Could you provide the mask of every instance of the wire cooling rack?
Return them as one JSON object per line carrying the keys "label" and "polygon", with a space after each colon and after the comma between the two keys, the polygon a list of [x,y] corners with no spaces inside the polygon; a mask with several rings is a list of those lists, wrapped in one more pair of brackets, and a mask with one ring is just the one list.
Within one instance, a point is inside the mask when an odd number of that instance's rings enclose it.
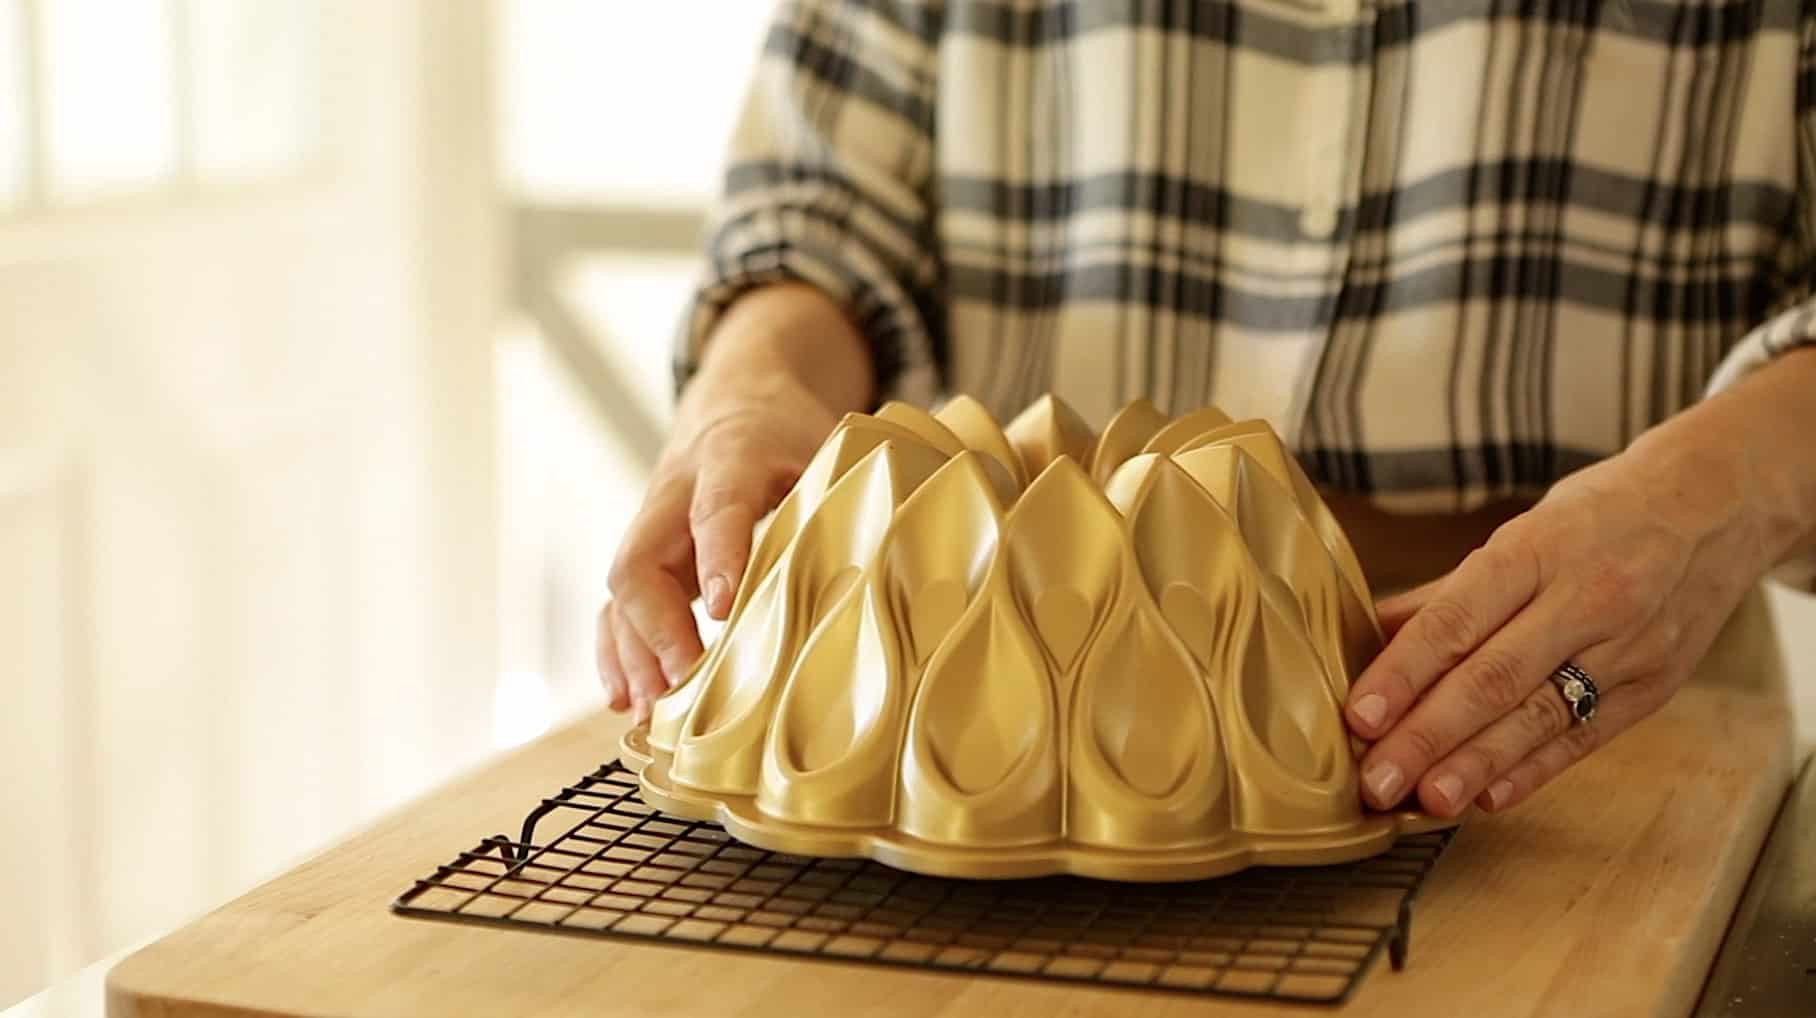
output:
{"label": "wire cooling rack", "polygon": [[1404,838],[1388,853],[1356,863],[1316,868],[1257,868],[1214,880],[1168,884],[1124,884],[1067,877],[1006,881],[964,881],[918,876],[865,860],[808,858],[767,852],[738,843],[716,825],[664,817],[638,799],[636,775],[615,762],[602,767],[532,809],[517,840],[495,835],[418,881],[395,901],[392,910],[407,916],[915,967],[1188,992],[1328,1003],[1346,1001],[1384,949],[1397,970],[1406,962],[1413,898],[1453,833],[1441,831]]}

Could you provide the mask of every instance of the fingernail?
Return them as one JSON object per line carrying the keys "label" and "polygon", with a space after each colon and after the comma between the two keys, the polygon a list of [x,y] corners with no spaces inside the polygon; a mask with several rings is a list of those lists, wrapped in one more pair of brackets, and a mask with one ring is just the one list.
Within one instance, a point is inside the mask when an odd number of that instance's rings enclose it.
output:
{"label": "fingernail", "polygon": [[649,716],[649,707],[647,701],[639,697],[634,700],[633,705],[633,716],[635,724],[640,725],[646,722]]}
{"label": "fingernail", "polygon": [[1371,729],[1377,729],[1385,719],[1387,711],[1387,702],[1381,694],[1370,693],[1359,698],[1353,706],[1353,713]]}
{"label": "fingernail", "polygon": [[1446,774],[1434,780],[1432,788],[1447,806],[1455,807],[1461,804],[1462,783],[1461,779],[1455,776]]}
{"label": "fingernail", "polygon": [[724,576],[714,575],[707,580],[705,591],[707,608],[710,614],[716,618],[723,618],[730,608],[731,596],[731,584]]}
{"label": "fingernail", "polygon": [[1491,808],[1500,808],[1510,801],[1513,791],[1513,786],[1509,780],[1501,779],[1492,784],[1488,789],[1487,793]]}
{"label": "fingernail", "polygon": [[1384,808],[1397,802],[1404,778],[1401,769],[1395,764],[1389,761],[1384,761],[1367,768],[1363,776],[1364,781],[1378,805]]}

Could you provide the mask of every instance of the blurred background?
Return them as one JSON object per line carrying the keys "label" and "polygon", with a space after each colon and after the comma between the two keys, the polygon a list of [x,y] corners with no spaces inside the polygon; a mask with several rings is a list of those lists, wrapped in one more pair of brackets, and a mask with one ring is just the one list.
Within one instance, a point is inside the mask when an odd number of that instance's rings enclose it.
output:
{"label": "blurred background", "polygon": [[597,703],[591,633],[609,562],[667,423],[669,337],[694,269],[697,239],[723,145],[771,3],[760,0],[0,0],[0,681],[7,695],[0,726],[0,1006],[184,922],[479,760]]}
{"label": "blurred background", "polygon": [[770,3],[753,0],[0,0],[0,689],[0,1009],[80,966],[170,929],[479,760],[597,702],[590,638],[612,549],[638,498],[669,409],[668,338],[690,281],[701,217]]}

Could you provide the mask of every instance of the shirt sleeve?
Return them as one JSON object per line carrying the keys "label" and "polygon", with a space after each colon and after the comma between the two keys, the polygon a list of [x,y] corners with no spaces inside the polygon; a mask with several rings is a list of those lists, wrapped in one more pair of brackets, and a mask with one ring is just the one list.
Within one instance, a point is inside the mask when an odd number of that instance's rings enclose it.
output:
{"label": "shirt sleeve", "polygon": [[881,397],[929,403],[938,392],[944,344],[940,265],[933,238],[929,183],[932,174],[938,16],[932,4],[907,0],[784,0],[772,21],[731,142],[722,196],[709,221],[707,266],[681,322],[674,362],[677,390],[695,373],[706,341],[723,312],[742,294],[766,284],[789,281],[811,284],[841,303],[858,325],[872,352]]}
{"label": "shirt sleeve", "polygon": [[[1709,381],[1705,397],[1727,389],[1746,376],[1791,351],[1816,345],[1816,18],[1806,15],[1801,25],[1801,51],[1798,69],[1795,136],[1797,171],[1797,190],[1792,231],[1779,263],[1780,295],[1775,313],[1743,336],[1729,351]],[[1776,580],[1805,591],[1816,592],[1816,554],[1783,562],[1772,574]]]}

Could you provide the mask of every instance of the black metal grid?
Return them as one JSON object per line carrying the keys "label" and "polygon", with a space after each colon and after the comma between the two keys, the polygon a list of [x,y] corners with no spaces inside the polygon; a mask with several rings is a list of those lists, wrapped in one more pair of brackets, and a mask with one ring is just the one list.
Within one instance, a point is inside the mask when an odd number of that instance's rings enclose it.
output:
{"label": "black metal grid", "polygon": [[[400,914],[583,934],[637,938],[928,968],[1203,993],[1329,1003],[1346,1001],[1384,948],[1398,969],[1406,959],[1412,898],[1451,837],[1448,830],[1404,838],[1386,854],[1354,864],[1309,868],[1265,867],[1214,880],[1168,884],[1127,884],[1066,877],[1003,881],[948,880],[911,874],[865,860],[808,858],[767,852],[736,842],[716,825],[668,818],[641,803],[634,774],[613,762],[544,801],[526,817],[519,841],[493,836],[417,882],[392,904]],[[546,844],[534,839],[544,821],[565,827]]]}

